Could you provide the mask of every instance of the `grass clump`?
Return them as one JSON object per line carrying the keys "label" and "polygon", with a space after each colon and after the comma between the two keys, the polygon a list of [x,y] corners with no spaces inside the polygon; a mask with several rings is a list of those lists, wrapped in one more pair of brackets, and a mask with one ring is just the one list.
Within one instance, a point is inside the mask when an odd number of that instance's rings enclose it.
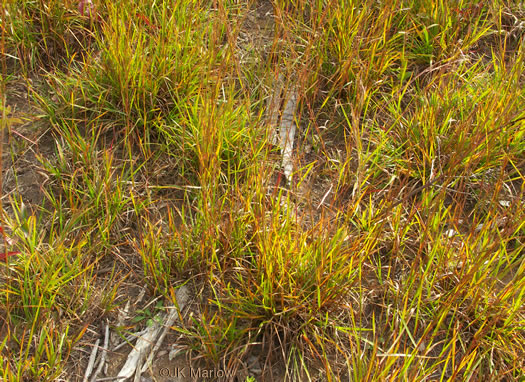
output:
{"label": "grass clump", "polygon": [[[193,302],[170,332],[188,364],[225,370],[239,380],[480,380],[518,380],[523,374],[524,196],[524,119],[522,7],[509,2],[439,1],[171,1],[143,2],[125,0],[114,2],[2,2],[2,25],[2,188],[0,290],[0,377],[6,381],[82,377],[89,357],[81,350],[93,346],[102,320],[123,337],[155,322],[155,314],[173,303],[177,287],[190,286]],[[268,106],[277,91],[281,118],[292,88],[298,92],[293,180],[284,179],[281,151],[273,143]]]}

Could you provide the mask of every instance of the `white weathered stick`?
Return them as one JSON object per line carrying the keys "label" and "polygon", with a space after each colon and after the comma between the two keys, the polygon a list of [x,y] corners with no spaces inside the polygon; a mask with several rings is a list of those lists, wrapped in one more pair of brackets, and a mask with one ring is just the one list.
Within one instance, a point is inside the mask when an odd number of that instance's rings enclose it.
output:
{"label": "white weathered stick", "polygon": [[124,365],[118,375],[118,378],[129,379],[136,371],[140,371],[141,367],[139,364],[140,359],[143,358],[144,354],[147,353],[150,348],[159,334],[162,327],[158,323],[158,317],[153,319],[154,323],[151,327],[149,327],[145,334],[138,339],[136,344],[129,354],[125,364]]}
{"label": "white weathered stick", "polygon": [[[153,320],[154,324],[149,328],[146,331],[142,336],[138,338],[136,344],[128,356],[125,364],[117,376],[125,380],[129,379],[135,373],[135,379],[140,378],[141,373],[147,369],[151,363],[154,355],[161,345],[163,340],[169,329],[178,317],[177,309],[173,306],[173,311],[168,314],[163,320],[160,316],[156,316]],[[176,293],[176,298],[180,311],[186,305],[189,299],[189,293],[186,287],[182,286]],[[149,356],[143,368],[141,362],[154,344],[157,338],[158,339],[153,350]]]}
{"label": "white weathered stick", "polygon": [[137,365],[135,373],[134,382],[141,382],[141,373],[142,375],[141,367],[143,359],[144,359],[145,353],[140,353],[137,363]]}
{"label": "white weathered stick", "polygon": [[[120,327],[124,326],[125,320],[127,319],[129,312],[130,305],[130,301],[128,300],[124,309],[119,309],[118,315],[117,318],[117,322],[115,323],[115,327]],[[111,337],[110,340],[112,347],[113,347],[117,346],[120,336],[116,333],[118,332],[113,332]]]}
{"label": "white weathered stick", "polygon": [[279,127],[281,140],[280,144],[281,146],[283,159],[282,160],[282,165],[284,173],[290,185],[292,181],[293,163],[293,148],[296,129],[296,126],[294,118],[297,105],[297,91],[295,87],[293,87],[284,95],[285,102]]}
{"label": "white weathered stick", "polygon": [[107,352],[109,344],[109,326],[110,325],[106,324],[105,329],[105,334],[104,343],[99,364],[94,374],[91,379],[91,382],[95,382],[96,381],[99,374],[102,370],[104,366]]}
{"label": "white weathered stick", "polygon": [[83,382],[87,382],[89,377],[92,373],[98,350],[98,347],[100,342],[100,338],[96,341],[95,345],[92,350],[85,373],[83,380]]}
{"label": "white weathered stick", "polygon": [[171,313],[169,313],[164,323],[164,329],[161,334],[158,340],[142,368],[142,372],[143,372],[152,365],[153,358],[159,349],[162,344],[165,337],[170,329],[178,318],[179,311],[182,311],[187,304],[190,296],[188,288],[185,286],[183,286],[177,290],[176,295],[176,301],[178,306],[178,310],[175,306],[171,307]]}

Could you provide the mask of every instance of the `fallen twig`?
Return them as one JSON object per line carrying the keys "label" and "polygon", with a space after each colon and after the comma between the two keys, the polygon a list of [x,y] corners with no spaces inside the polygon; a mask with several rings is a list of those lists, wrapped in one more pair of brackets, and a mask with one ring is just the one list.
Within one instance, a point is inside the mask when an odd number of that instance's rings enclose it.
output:
{"label": "fallen twig", "polygon": [[92,350],[85,373],[83,380],[83,382],[87,382],[89,377],[92,373],[96,358],[100,341],[100,337],[96,342]]}
{"label": "fallen twig", "polygon": [[[125,380],[131,378],[135,373],[135,380],[140,380],[140,376],[151,363],[154,355],[161,345],[169,329],[178,317],[177,307],[172,306],[173,311],[166,315],[163,320],[159,315],[153,320],[154,324],[146,330],[144,334],[139,337],[136,344],[130,353],[124,365],[118,375],[118,378]],[[185,286],[176,291],[176,301],[180,312],[183,309],[189,300],[189,292]],[[154,342],[156,344],[148,357],[143,367],[142,361],[152,346]]]}
{"label": "fallen twig", "polygon": [[91,382],[95,382],[97,379],[98,375],[102,370],[104,366],[109,343],[109,326],[106,322],[105,331],[104,343],[100,360],[97,368],[91,379]]}

